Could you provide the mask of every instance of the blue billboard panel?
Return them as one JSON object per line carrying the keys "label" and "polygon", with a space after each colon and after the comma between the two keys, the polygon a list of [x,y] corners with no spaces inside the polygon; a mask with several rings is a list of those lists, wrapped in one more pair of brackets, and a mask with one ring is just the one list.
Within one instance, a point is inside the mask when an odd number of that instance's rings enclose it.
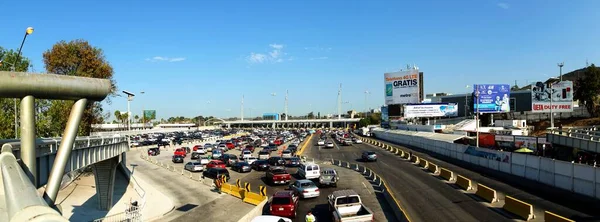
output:
{"label": "blue billboard panel", "polygon": [[389,121],[388,108],[387,106],[383,106],[382,108],[381,106],[381,120],[380,120],[382,128],[389,128]]}
{"label": "blue billboard panel", "polygon": [[483,113],[495,113],[510,112],[510,107],[509,103],[510,101],[510,86],[507,84],[479,84],[473,86],[474,92],[474,110]]}

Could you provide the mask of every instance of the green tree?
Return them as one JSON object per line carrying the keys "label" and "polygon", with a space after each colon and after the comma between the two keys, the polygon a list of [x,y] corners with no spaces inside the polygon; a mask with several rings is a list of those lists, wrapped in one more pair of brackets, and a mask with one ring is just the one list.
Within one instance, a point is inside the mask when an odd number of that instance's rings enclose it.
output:
{"label": "green tree", "polygon": [[[78,39],[69,42],[63,41],[58,42],[50,49],[43,53],[43,59],[47,73],[95,78],[109,79],[112,83],[112,93],[116,92],[116,84],[113,78],[113,69],[105,58],[102,50],[89,44],[87,41]],[[92,124],[98,124],[103,123],[107,115],[103,113],[103,110],[100,102],[93,102],[89,101],[85,110],[79,128],[79,135],[89,135],[92,129]],[[52,101],[51,108],[51,127],[53,132],[62,132],[67,120],[74,101]]]}
{"label": "green tree", "polygon": [[307,114],[307,118],[312,119],[314,118],[314,113],[312,112],[310,112]]}
{"label": "green tree", "polygon": [[600,92],[600,69],[593,64],[584,70],[582,77],[576,80],[574,86],[574,99],[584,103],[586,108],[592,117],[598,117],[600,114],[600,108],[599,110],[600,102],[600,94],[597,92]]}
{"label": "green tree", "polygon": [[139,116],[137,115],[134,116],[135,122],[138,122],[139,120]]}
{"label": "green tree", "polygon": [[359,127],[365,127],[369,125],[371,125],[370,118],[361,118],[359,121]]}

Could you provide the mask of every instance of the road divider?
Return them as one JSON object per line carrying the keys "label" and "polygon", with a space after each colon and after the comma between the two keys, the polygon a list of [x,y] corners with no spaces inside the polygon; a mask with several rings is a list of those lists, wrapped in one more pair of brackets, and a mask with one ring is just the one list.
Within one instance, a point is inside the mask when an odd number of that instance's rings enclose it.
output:
{"label": "road divider", "polygon": [[456,185],[457,185],[461,188],[466,191],[469,191],[473,189],[472,185],[472,181],[464,176],[458,175],[456,177]]}
{"label": "road divider", "polygon": [[503,209],[511,213],[520,217],[525,220],[530,220],[534,218],[533,210],[533,206],[530,204],[509,196],[505,196],[505,203],[503,207]]}
{"label": "road divider", "polygon": [[548,211],[545,211],[544,214],[544,221],[547,222],[575,222],[575,220],[572,220],[561,216]]}
{"label": "road divider", "polygon": [[428,164],[428,170],[434,174],[437,174],[438,172],[438,167],[437,165],[430,162]]}
{"label": "road divider", "polygon": [[251,192],[250,185],[249,183],[245,183],[244,189],[245,187],[245,189],[242,196],[243,198],[242,200],[247,203],[249,203],[255,205],[259,205],[262,201],[266,200],[266,195],[264,196],[259,193],[257,193]]}
{"label": "road divider", "polygon": [[416,164],[420,163],[419,162],[419,157],[414,155],[411,155],[410,157],[410,161]]}
{"label": "road divider", "polygon": [[481,198],[485,200],[490,203],[494,203],[498,202],[497,191],[486,186],[482,184],[477,184],[477,190],[475,194]]}
{"label": "road divider", "polygon": [[428,161],[423,159],[419,162],[419,166],[424,167],[422,168],[427,168],[428,166]]}
{"label": "road divider", "polygon": [[449,170],[444,168],[440,168],[440,177],[441,177],[450,182],[453,181],[454,181],[455,177],[454,172],[453,172]]}

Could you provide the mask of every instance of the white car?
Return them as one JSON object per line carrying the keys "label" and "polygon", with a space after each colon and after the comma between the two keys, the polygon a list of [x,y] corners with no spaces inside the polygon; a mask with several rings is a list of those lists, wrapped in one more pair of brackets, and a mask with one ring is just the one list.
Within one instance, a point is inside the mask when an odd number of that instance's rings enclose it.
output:
{"label": "white car", "polygon": [[284,158],[291,158],[292,156],[292,152],[289,150],[285,150],[283,151],[281,156]]}
{"label": "white car", "polygon": [[194,172],[198,172],[203,171],[204,168],[202,164],[198,162],[188,162],[184,167],[184,169],[190,171]]}
{"label": "white car", "polygon": [[323,140],[319,140],[317,143],[318,146],[322,146],[325,145],[325,141]]}
{"label": "white car", "polygon": [[261,145],[261,147],[262,147],[265,148],[263,147],[268,147],[269,144],[265,142],[264,141]]}
{"label": "white car", "polygon": [[362,144],[363,143],[362,140],[361,140],[357,138],[358,139],[355,139],[354,143],[358,144]]}
{"label": "white car", "polygon": [[251,157],[244,158],[244,160],[246,163],[251,164],[257,160],[259,160],[255,157],[249,156]]}
{"label": "white car", "polygon": [[241,159],[244,159],[252,156],[252,152],[248,150],[244,150],[240,155]]}
{"label": "white car", "polygon": [[202,155],[206,154],[206,149],[202,147],[203,148],[199,148],[195,151],[194,152],[199,154]]}
{"label": "white car", "polygon": [[205,165],[209,163],[210,161],[208,157],[200,157],[198,160],[198,161],[201,165]]}
{"label": "white car", "polygon": [[331,142],[327,142],[326,147],[329,148],[333,148],[334,146],[335,145]]}

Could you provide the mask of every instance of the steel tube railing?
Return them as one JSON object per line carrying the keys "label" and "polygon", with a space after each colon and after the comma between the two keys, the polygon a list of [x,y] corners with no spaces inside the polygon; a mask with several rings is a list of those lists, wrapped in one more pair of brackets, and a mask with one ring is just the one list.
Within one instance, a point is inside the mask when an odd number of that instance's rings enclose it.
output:
{"label": "steel tube railing", "polygon": [[0,170],[2,174],[5,197],[5,201],[8,215],[10,221],[54,221],[59,222],[68,221],[67,219],[62,217],[59,212],[49,207],[44,200],[44,199],[39,196],[35,187],[29,178],[21,168],[14,155],[10,144],[6,144],[2,146],[2,151],[0,154]]}

